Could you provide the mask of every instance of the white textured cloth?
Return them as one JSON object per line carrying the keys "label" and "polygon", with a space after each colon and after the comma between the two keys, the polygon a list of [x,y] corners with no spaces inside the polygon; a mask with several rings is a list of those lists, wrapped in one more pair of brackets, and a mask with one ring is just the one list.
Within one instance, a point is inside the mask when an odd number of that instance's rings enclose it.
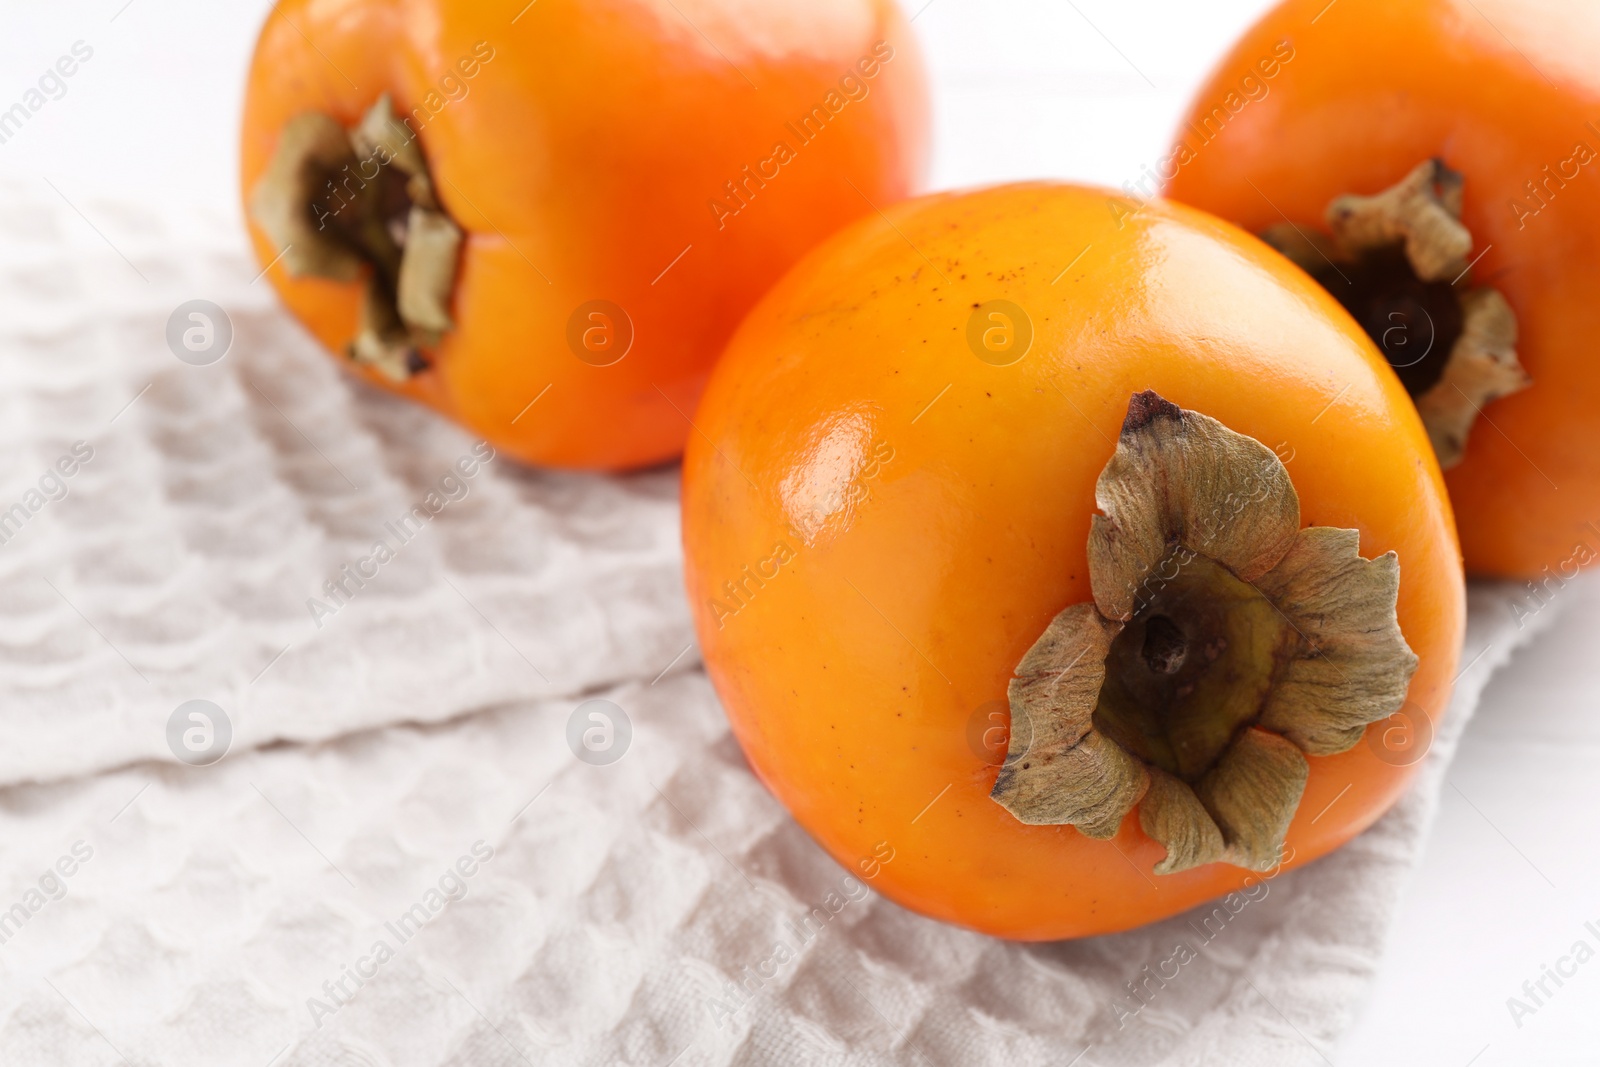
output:
{"label": "white textured cloth", "polygon": [[[1359,1004],[1379,957],[1390,912],[1428,826],[1451,753],[1489,675],[1523,639],[1502,589],[1474,588],[1463,678],[1416,787],[1375,828],[1335,855],[1273,880],[1129,1019],[1127,983],[1200,938],[1186,916],[1126,934],[1061,944],[1015,945],[933,923],[856,889],[749,774],[696,659],[680,590],[674,470],[615,480],[532,473],[488,463],[320,627],[306,603],[386,535],[386,524],[435,491],[473,442],[430,414],[351,385],[278,308],[230,233],[130,217],[114,205],[66,205],[19,187],[0,196],[0,519],[17,502],[26,510],[0,549],[0,698],[11,742],[0,754],[0,1057],[16,1065],[401,1065],[846,1063],[1151,1065],[1324,1063]],[[194,297],[223,305],[236,330],[230,354],[209,368],[179,363],[164,340],[169,312]],[[169,750],[168,717],[189,699],[212,700],[233,725],[233,749],[220,764],[184,767]],[[575,705],[598,695],[625,709],[634,730],[626,756],[606,767],[576,760],[566,738]],[[109,249],[72,216],[78,209],[145,237]],[[795,932],[805,915],[831,899],[837,912],[811,937]],[[69,477],[47,477],[80,440],[94,451]],[[782,943],[795,957],[767,966]]]}
{"label": "white textured cloth", "polygon": [[[662,671],[693,639],[679,579],[675,470],[613,480],[533,472],[500,458],[463,478],[456,466],[475,442],[439,417],[351,384],[279,307],[230,226],[210,240],[116,205],[82,204],[85,215],[147,237],[109,249],[43,186],[0,188],[0,344],[0,537],[9,537],[0,553],[0,702],[17,743],[0,749],[0,782],[49,778],[168,754],[163,726],[178,703],[202,697],[225,709],[242,744],[325,737],[404,719],[435,721],[523,696],[572,693]],[[222,306],[233,323],[232,350],[210,367],[181,363],[167,346],[167,319],[178,306],[198,297]],[[5,518],[80,440],[93,457],[62,483],[67,494],[7,523]],[[380,540],[395,552],[391,562],[362,564]],[[344,606],[324,589],[329,581],[344,583]]]}

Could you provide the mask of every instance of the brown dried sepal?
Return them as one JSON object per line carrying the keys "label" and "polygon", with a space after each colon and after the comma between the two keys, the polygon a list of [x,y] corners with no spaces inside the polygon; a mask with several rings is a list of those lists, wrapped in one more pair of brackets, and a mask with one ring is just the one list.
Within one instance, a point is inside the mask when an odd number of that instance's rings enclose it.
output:
{"label": "brown dried sepal", "polygon": [[373,367],[393,381],[404,381],[426,365],[421,350],[436,347],[454,326],[448,311],[457,276],[462,232],[442,209],[417,138],[398,120],[385,93],[350,131],[323,113],[304,113],[287,122],[277,149],[251,196],[251,216],[282,250],[282,262],[290,274],[349,282],[368,272],[357,331],[346,352],[355,363]]}
{"label": "brown dried sepal", "polygon": [[1092,516],[1088,552],[1091,586],[1099,611],[1109,618],[1127,621],[1137,606],[1140,587],[1179,543],[1222,564],[1247,582],[1259,577],[1285,553],[1299,526],[1299,502],[1294,487],[1276,454],[1255,440],[1227,429],[1215,420],[1186,412],[1149,391],[1133,396],[1116,449],[1096,482],[1096,503],[1103,514]]}
{"label": "brown dried sepal", "polygon": [[1206,812],[1214,818],[1228,849],[1222,860],[1256,871],[1271,869],[1282,854],[1285,835],[1309,777],[1309,766],[1300,749],[1284,737],[1256,728],[1246,729],[1194,789]]}
{"label": "brown dried sepal", "polygon": [[[1400,708],[1417,664],[1395,620],[1400,567],[1393,552],[1371,561],[1359,556],[1356,531],[1321,527],[1299,528],[1299,500],[1281,460],[1262,444],[1149,392],[1134,396],[1115,453],[1096,484],[1103,515],[1095,517],[1088,544],[1094,603],[1074,604],[1058,614],[1021,660],[1008,689],[1012,720],[1007,757],[990,795],[1023,823],[1073,825],[1090,837],[1112,837],[1136,804],[1143,830],[1168,850],[1154,871],[1165,875],[1215,861],[1263,871],[1276,863],[1309,774],[1308,755],[1330,755],[1354,747],[1367,726]],[[1173,559],[1188,560],[1190,573],[1167,574]],[[1137,695],[1152,693],[1161,707],[1141,706]],[[1142,650],[1118,644],[1143,634]]]}
{"label": "brown dried sepal", "polygon": [[1440,381],[1415,401],[1441,465],[1446,470],[1462,461],[1469,432],[1484,406],[1495,400],[1528,387],[1533,381],[1520,363],[1515,348],[1518,337],[1518,323],[1513,311],[1499,290],[1481,286],[1462,295],[1463,327]]}
{"label": "brown dried sepal", "polygon": [[1168,853],[1152,868],[1155,874],[1169,874],[1210,863],[1224,861],[1228,855],[1228,848],[1220,829],[1195,792],[1187,783],[1160,770],[1151,771],[1151,785],[1140,806],[1139,815],[1141,827],[1148,836],[1164,845]]}
{"label": "brown dried sepal", "polygon": [[1091,604],[1078,604],[1061,611],[1019,664],[1007,692],[1012,715],[1008,756],[990,795],[1025,823],[1074,825],[1091,838],[1113,837],[1125,815],[1144,793],[1148,780],[1142,763],[1092,729],[1091,715],[1104,675],[1107,653],[1120,625],[1103,619]]}
{"label": "brown dried sepal", "polygon": [[251,216],[281,250],[281,262],[291,275],[321,277],[349,282],[359,277],[364,260],[357,252],[316,222],[310,208],[322,191],[328,175],[356,162],[346,132],[335,120],[321,113],[306,113],[292,118],[283,129],[277,149],[251,196]]}
{"label": "brown dried sepal", "polygon": [[1402,705],[1418,660],[1401,634],[1395,612],[1400,578],[1398,558],[1393,551],[1371,560],[1359,556],[1357,530],[1312,526],[1300,531],[1285,558],[1256,584],[1290,622],[1298,639],[1282,658],[1280,674],[1260,713],[1261,726],[1287,737],[1309,755],[1331,755],[1348,750],[1359,741],[1367,724],[1386,717]]}
{"label": "brown dried sepal", "polygon": [[[1460,221],[1464,183],[1462,175],[1433,158],[1417,166],[1397,184],[1373,196],[1344,195],[1333,200],[1325,215],[1333,236],[1311,233],[1287,223],[1270,227],[1261,237],[1314,276],[1326,277],[1328,267],[1349,268],[1367,254],[1400,245],[1411,268],[1421,282],[1469,283],[1472,235]],[[1468,433],[1484,405],[1529,386],[1532,380],[1519,362],[1515,349],[1518,331],[1515,315],[1501,293],[1490,287],[1468,287],[1458,295],[1463,327],[1448,353],[1440,379],[1414,399],[1442,468],[1449,469],[1463,460]],[[1325,279],[1330,288],[1343,284],[1339,278]]]}
{"label": "brown dried sepal", "polygon": [[1420,279],[1427,281],[1452,279],[1465,269],[1473,243],[1470,232],[1459,220],[1462,206],[1463,176],[1449,169],[1437,158],[1420,163],[1397,184],[1372,196],[1344,195],[1333,200],[1325,214],[1337,245],[1353,254],[1403,243],[1407,258]]}

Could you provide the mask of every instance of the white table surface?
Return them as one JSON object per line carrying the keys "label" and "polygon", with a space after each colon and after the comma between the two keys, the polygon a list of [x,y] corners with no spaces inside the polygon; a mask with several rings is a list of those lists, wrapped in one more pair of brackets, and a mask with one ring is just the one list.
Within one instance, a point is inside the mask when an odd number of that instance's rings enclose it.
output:
{"label": "white table surface", "polygon": [[[1588,919],[1600,926],[1600,773],[1600,594],[1567,589],[1558,623],[1495,680],[1461,747],[1426,854],[1397,918],[1388,957],[1361,1020],[1336,1057],[1340,1065],[1594,1064],[1600,1057],[1600,960],[1579,968],[1541,1009],[1515,1024],[1505,1002],[1583,936]],[[1259,0],[1117,3],[1107,0],[932,0],[916,16],[934,77],[937,143],[932,188],[1047,175],[1121,186],[1161,153],[1189,95],[1217,55],[1267,5]],[[244,70],[266,0],[218,4],[192,0],[74,0],[60,4],[6,4],[0,36],[0,98],[18,95],[78,39],[96,50],[67,90],[0,149],[0,178],[52,183],[93,221],[96,199],[135,198],[158,212],[191,210],[197,225],[236,225],[234,140]]]}

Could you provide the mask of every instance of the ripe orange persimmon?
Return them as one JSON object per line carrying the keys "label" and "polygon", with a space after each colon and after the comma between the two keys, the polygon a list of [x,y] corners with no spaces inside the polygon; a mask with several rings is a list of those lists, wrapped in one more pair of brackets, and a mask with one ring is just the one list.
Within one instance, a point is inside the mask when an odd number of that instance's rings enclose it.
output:
{"label": "ripe orange persimmon", "polygon": [[[1600,149],[1600,79],[1593,58],[1600,45],[1600,9],[1590,0],[1562,0],[1538,5],[1498,0],[1291,0],[1274,9],[1239,42],[1200,92],[1171,152],[1154,169],[1166,183],[1166,195],[1218,214],[1252,231],[1288,237],[1284,247],[1356,315],[1398,368],[1429,419],[1446,402],[1460,415],[1441,452],[1469,573],[1564,580],[1600,554],[1600,456],[1587,440],[1600,424],[1600,365],[1593,356],[1600,315],[1592,290],[1600,266]],[[1372,255],[1342,256],[1317,249],[1325,231],[1342,226],[1341,210],[1421,172],[1432,168],[1432,198],[1460,221],[1439,226],[1456,246],[1426,269],[1381,278],[1384,248],[1405,241],[1404,226],[1359,241]],[[1484,300],[1501,302],[1510,314],[1491,328],[1498,366],[1450,368],[1459,338]]]}
{"label": "ripe orange persimmon", "polygon": [[267,18],[250,72],[243,123],[241,177],[256,254],[286,303],[324,345],[369,381],[431,405],[518,459],[550,466],[616,470],[661,462],[679,454],[708,371],[745,310],[808,248],[841,225],[909,194],[926,161],[925,75],[913,37],[892,0],[748,3],[731,0],[542,0],[488,5],[477,0],[284,0]]}
{"label": "ripe orange persimmon", "polygon": [[[1043,182],[917,199],[855,224],[803,259],[747,317],[711,379],[684,462],[686,582],[706,663],[752,767],[796,818],[841,863],[903,906],[992,934],[1025,940],[1082,936],[1124,929],[1173,914],[1334,849],[1374,821],[1402,792],[1451,688],[1463,626],[1463,587],[1451,515],[1423,425],[1371,343],[1328,295],[1262,243],[1197,210]],[[1253,812],[1237,787],[1246,771],[1272,791],[1272,811]]]}

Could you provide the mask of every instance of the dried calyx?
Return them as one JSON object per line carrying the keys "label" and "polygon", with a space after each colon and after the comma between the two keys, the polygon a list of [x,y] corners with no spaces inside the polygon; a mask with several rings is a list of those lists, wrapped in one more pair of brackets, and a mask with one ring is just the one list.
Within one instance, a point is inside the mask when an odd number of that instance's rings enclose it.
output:
{"label": "dried calyx", "polygon": [[1326,216],[1332,237],[1305,231],[1287,222],[1270,228],[1261,236],[1316,279],[1356,318],[1395,369],[1417,405],[1441,465],[1448,469],[1461,461],[1469,432],[1483,405],[1531,384],[1516,355],[1517,320],[1505,298],[1494,288],[1472,285],[1470,274],[1471,235],[1461,221],[1463,178],[1436,159],[1419,164],[1400,183],[1374,196],[1340,196],[1329,205]]}
{"label": "dried calyx", "polygon": [[448,309],[455,283],[462,232],[441,207],[421,148],[411,131],[397,119],[386,94],[349,130],[327,114],[309,112],[294,117],[285,126],[276,152],[252,193],[250,214],[280,250],[283,264],[290,274],[353,282],[366,273],[366,290],[356,335],[346,352],[355,363],[373,367],[392,380],[403,381],[427,366],[422,351],[437,346],[453,325]]}
{"label": "dried calyx", "polygon": [[1147,391],[1133,397],[1115,452],[1098,479],[1088,552],[1093,601],[1072,605],[1056,616],[1018,665],[1007,692],[1012,716],[1008,752],[990,796],[1026,824],[1070,824],[1092,838],[1111,838],[1135,804],[1144,831],[1168,849],[1155,871],[1167,874],[1218,861],[1262,871],[1276,863],[1309,772],[1307,757],[1336,754],[1356,745],[1367,726],[1401,707],[1417,663],[1395,619],[1400,567],[1394,552],[1364,560],[1355,530],[1300,526],[1299,500],[1283,462],[1262,444]]}

